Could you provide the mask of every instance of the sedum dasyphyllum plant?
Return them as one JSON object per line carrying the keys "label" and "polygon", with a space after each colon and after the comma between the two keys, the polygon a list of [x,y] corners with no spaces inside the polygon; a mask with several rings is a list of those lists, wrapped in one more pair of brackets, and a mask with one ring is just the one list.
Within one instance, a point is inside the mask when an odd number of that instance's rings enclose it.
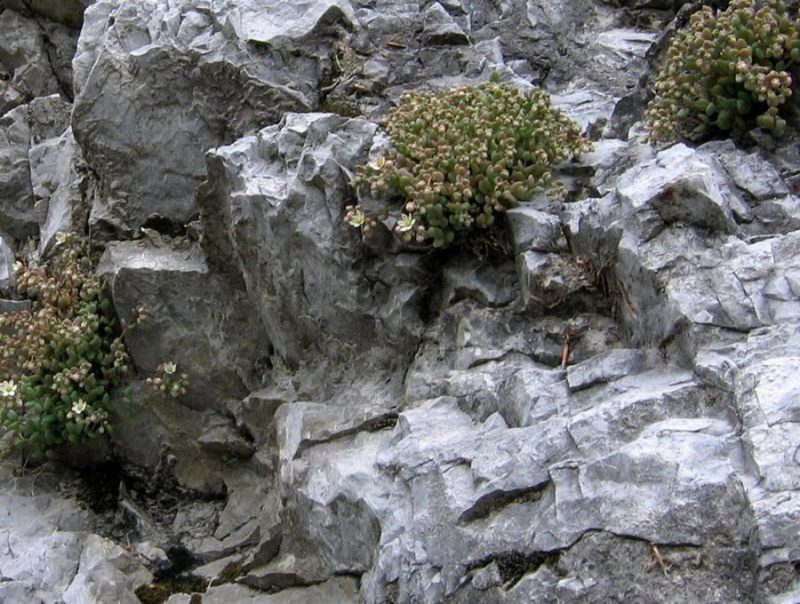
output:
{"label": "sedum dasyphyllum plant", "polygon": [[787,123],[778,113],[792,94],[790,66],[800,63],[800,33],[797,20],[790,17],[782,0],[766,0],[758,7],[755,0],[731,0],[727,9],[715,12],[706,5],[691,16],[687,28],[678,31],[668,47],[666,61],[655,79],[654,90],[655,96],[648,106],[647,113],[654,141],[683,139],[699,141],[718,131],[727,132],[737,138],[756,125],[776,136],[783,135]]}
{"label": "sedum dasyphyllum plant", "polygon": [[[540,192],[550,184],[552,166],[591,148],[591,143],[580,135],[579,125],[551,106],[549,95],[543,91],[523,92],[513,86],[490,82],[477,87],[465,87],[429,93],[407,93],[399,106],[390,112],[385,125],[394,147],[386,155],[359,169],[356,183],[368,185],[374,198],[387,193],[400,195],[403,210],[393,224],[394,233],[407,244],[447,247],[459,237],[466,237],[493,224],[497,215]],[[368,235],[375,224],[375,216],[369,216],[360,206],[349,206],[345,221]]]}
{"label": "sedum dasyphyllum plant", "polygon": [[173,399],[177,399],[185,394],[188,386],[188,374],[177,371],[177,365],[173,362],[166,362],[158,365],[153,376],[147,378],[146,383],[156,391]]}
{"label": "sedum dasyphyllum plant", "polygon": [[12,432],[16,445],[37,457],[56,446],[67,443],[82,444],[109,431],[109,410],[114,403],[111,392],[128,368],[129,358],[119,333],[109,300],[104,293],[101,281],[93,272],[85,244],[73,235],[60,235],[54,254],[45,267],[27,266],[20,262],[15,266],[18,291],[32,301],[31,311],[0,314],[0,336],[3,344],[0,348],[0,429]]}

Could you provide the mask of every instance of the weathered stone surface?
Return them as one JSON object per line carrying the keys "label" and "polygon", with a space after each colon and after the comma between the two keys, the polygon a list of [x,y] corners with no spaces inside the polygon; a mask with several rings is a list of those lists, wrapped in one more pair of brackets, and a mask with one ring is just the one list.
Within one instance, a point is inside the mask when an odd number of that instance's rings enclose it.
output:
{"label": "weathered stone surface", "polygon": [[[5,77],[0,78],[0,116],[15,107],[28,102],[37,97],[60,93],[60,84],[54,70],[56,61],[51,62],[48,52],[49,34],[54,37],[52,46],[53,52],[62,52],[71,57],[69,45],[59,35],[65,36],[64,31],[52,26],[50,33],[34,19],[25,17],[13,10],[0,10],[0,75]],[[4,8],[1,2],[0,9]]]}
{"label": "weathered stone surface", "polygon": [[[675,1],[573,3],[380,0],[277,2],[100,0],[89,7],[75,63],[78,96],[72,120],[80,151],[67,130],[71,107],[50,92],[69,98],[69,32],[46,21],[76,19],[77,4],[30,1],[24,17],[3,11],[0,37],[1,191],[0,231],[16,252],[34,249],[11,239],[40,235],[42,251],[59,228],[87,226],[75,203],[92,203],[92,239],[107,244],[103,264],[136,366],[132,407],[120,406],[113,451],[145,469],[150,490],[173,481],[208,498],[170,501],[170,516],[121,486],[117,511],[143,543],[131,544],[158,569],[168,569],[168,556],[191,557],[208,581],[237,580],[201,595],[209,602],[608,602],[622,599],[663,603],[795,601],[800,554],[798,446],[798,224],[796,140],[746,152],[727,142],[659,150],[643,142],[635,88]],[[352,188],[354,167],[385,143],[374,123],[326,113],[283,114],[325,106],[347,115],[381,116],[406,90],[478,83],[494,73],[525,88],[538,83],[595,138],[605,131],[630,139],[600,139],[594,151],[559,169],[570,193],[565,204],[539,199],[509,213],[515,248],[509,257],[399,252],[387,231],[366,242],[342,221],[346,204],[374,202]],[[11,489],[3,498],[9,552],[0,547],[1,601],[130,601],[132,588],[147,574],[59,499]],[[141,381],[167,359],[190,374],[190,392],[183,402],[157,397]],[[133,325],[134,308],[148,306],[150,321]],[[29,86],[24,95],[2,81],[7,78]],[[89,164],[82,182],[81,154]]]}
{"label": "weathered stone surface", "polygon": [[[214,226],[206,247],[213,265],[238,268],[277,352],[293,366],[316,349],[326,356],[340,357],[357,346],[362,349],[369,344],[393,346],[393,355],[409,347],[421,333],[418,305],[424,290],[424,257],[412,254],[388,255],[355,270],[361,251],[357,232],[343,222],[351,172],[357,163],[365,161],[376,127],[373,123],[334,116],[333,114],[288,114],[281,123],[208,154],[209,172],[215,188],[201,197],[204,213]],[[383,285],[370,287],[378,279]]]}
{"label": "weathered stone surface", "polygon": [[[310,110],[316,103],[321,60],[327,56],[337,28],[350,28],[347,3],[328,0],[295,5],[283,3],[182,2],[132,3],[104,0],[89,7],[75,62],[78,93],[72,127],[90,165],[100,176],[101,188],[92,218],[122,230],[135,229],[157,216],[184,224],[197,212],[193,195],[204,174],[204,152],[264,125],[277,122],[285,111]],[[110,85],[116,91],[112,98],[104,93]],[[179,128],[164,128],[165,123],[182,124]]]}
{"label": "weathered stone surface", "polygon": [[[747,245],[736,239],[719,238],[713,245],[693,229],[671,228],[644,244],[638,244],[635,239],[626,235],[620,243],[617,273],[628,295],[630,304],[626,317],[637,341],[654,343],[675,334],[677,329],[690,325],[694,327],[712,326],[742,331],[797,318],[796,304],[795,269],[785,262],[799,243],[795,233]],[[646,260],[647,264],[637,266],[629,262],[634,256]]]}
{"label": "weathered stone surface", "polygon": [[111,542],[90,532],[94,527],[94,517],[75,501],[65,498],[58,490],[69,481],[69,474],[58,468],[42,467],[37,476],[13,476],[13,468],[4,463],[0,467],[1,499],[4,512],[0,521],[4,545],[0,550],[0,564],[3,580],[0,584],[0,596],[13,603],[23,596],[32,602],[64,602],[68,604],[113,601],[133,603],[139,601],[133,593],[138,586],[151,580],[152,576],[135,557]]}
{"label": "weathered stone surface", "polygon": [[776,169],[757,152],[748,153],[736,147],[732,140],[710,142],[700,147],[699,151],[713,156],[718,160],[737,187],[749,195],[753,200],[758,201],[785,196],[789,191]]}
{"label": "weathered stone surface", "polygon": [[0,295],[8,296],[14,291],[15,285],[14,263],[15,259],[13,251],[4,240],[0,236]]}
{"label": "weathered stone surface", "polygon": [[645,361],[646,356],[644,352],[636,349],[617,349],[608,352],[578,364],[570,366],[567,370],[567,381],[571,390],[577,390],[588,387],[600,382],[608,382],[638,371]]}
{"label": "weathered stone surface", "polygon": [[6,8],[21,12],[29,11],[73,28],[80,28],[83,18],[83,12],[92,0],[0,0],[0,8]]}
{"label": "weathered stone surface", "polygon": [[144,568],[140,562],[121,547],[96,535],[92,535],[87,538],[80,556],[79,573],[64,593],[63,600],[66,604],[83,604],[87,602],[118,602],[122,604],[137,604],[140,600],[134,593],[136,589],[152,580],[152,574]]}
{"label": "weathered stone surface", "polygon": [[269,341],[259,340],[261,332],[256,318],[247,315],[247,306],[235,289],[217,275],[210,273],[202,253],[197,245],[187,241],[170,246],[167,241],[157,238],[151,241],[145,240],[115,243],[108,246],[98,267],[97,272],[109,278],[114,305],[121,319],[130,325],[125,340],[136,366],[146,375],[152,375],[161,363],[176,362],[178,371],[188,375],[188,391],[181,401],[198,409],[224,409],[227,398],[245,396],[248,386],[257,384],[253,373],[255,365],[268,349]]}
{"label": "weathered stone surface", "polygon": [[573,258],[562,255],[527,251],[519,256],[518,265],[518,270],[522,299],[526,306],[536,305],[547,308],[559,305],[570,299],[578,298],[582,291],[593,288],[595,284],[586,269]]}
{"label": "weathered stone surface", "polygon": [[[204,604],[230,604],[234,602],[245,604],[330,604],[334,602],[344,604],[354,604],[359,601],[356,580],[348,577],[338,577],[328,581],[302,588],[289,588],[275,594],[267,594],[242,585],[232,584],[210,587],[202,596]],[[191,604],[191,596],[184,594],[177,594],[172,596],[167,600],[167,604]]]}
{"label": "weathered stone surface", "polygon": [[561,223],[557,216],[543,212],[527,206],[522,205],[507,212],[515,254],[520,254],[529,250],[548,252],[562,251],[565,247],[562,230]]}
{"label": "weathered stone surface", "polygon": [[648,207],[654,209],[664,221],[686,223],[731,233],[735,227],[731,208],[742,204],[737,195],[710,162],[682,144],[677,144],[659,153],[653,161],[641,164],[623,174],[617,183],[616,190],[619,201],[635,212]]}
{"label": "weathered stone surface", "polygon": [[[44,176],[40,173],[35,173],[36,164],[41,160],[41,153],[35,150],[39,144],[55,144],[47,140],[61,135],[68,124],[70,107],[57,94],[36,99],[28,104],[19,106],[0,117],[0,186],[3,202],[0,206],[0,232],[18,239],[37,236],[39,226],[45,219],[47,206],[44,200],[35,196],[33,178]],[[53,159],[66,167],[70,164],[69,158]]]}
{"label": "weathered stone surface", "polygon": [[30,148],[29,157],[32,190],[35,204],[46,209],[45,218],[40,226],[39,239],[40,253],[48,250],[53,243],[58,232],[66,233],[79,223],[82,197],[81,189],[83,178],[80,172],[82,161],[80,151],[69,128],[58,138],[50,138]]}
{"label": "weathered stone surface", "polygon": [[458,25],[441,4],[437,3],[431,3],[423,14],[423,29],[422,34],[428,43],[432,45],[465,44],[469,44],[469,39],[462,29]]}
{"label": "weathered stone surface", "polygon": [[510,262],[496,265],[492,265],[475,257],[469,258],[460,257],[443,268],[443,300],[447,305],[459,299],[468,298],[474,299],[487,306],[501,306],[509,304],[517,297],[518,292],[517,277],[514,265]]}

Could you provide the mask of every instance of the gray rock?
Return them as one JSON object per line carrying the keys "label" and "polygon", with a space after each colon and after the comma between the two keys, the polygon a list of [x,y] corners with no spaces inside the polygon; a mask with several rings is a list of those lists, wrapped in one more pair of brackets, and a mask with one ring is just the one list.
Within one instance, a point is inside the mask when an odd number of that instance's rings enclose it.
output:
{"label": "gray rock", "polygon": [[423,12],[423,29],[422,34],[427,42],[432,45],[448,45],[469,44],[469,38],[448,13],[443,6],[438,3],[433,3]]}
{"label": "gray rock", "polygon": [[8,296],[14,292],[16,284],[14,269],[15,257],[13,251],[4,240],[0,236],[0,295]]}
{"label": "gray rock", "polygon": [[548,252],[560,251],[565,249],[561,224],[557,216],[543,212],[527,206],[522,205],[507,212],[515,253],[519,254],[529,250]]}
{"label": "gray rock", "polygon": [[634,349],[616,349],[592,358],[579,364],[568,367],[567,372],[567,382],[572,391],[578,390],[589,387],[597,383],[611,381],[639,371],[645,361],[645,352]]}
{"label": "gray rock", "polygon": [[124,339],[135,364],[146,376],[152,375],[161,363],[176,362],[178,372],[188,375],[188,391],[180,400],[195,408],[224,410],[227,398],[244,396],[249,386],[257,383],[253,374],[255,364],[268,348],[268,343],[262,339],[260,328],[247,313],[246,301],[240,298],[240,294],[218,275],[210,273],[201,250],[191,242],[170,242],[157,238],[151,241],[144,240],[114,243],[108,246],[97,268],[98,273],[109,278],[114,306],[120,318],[130,324]]}
{"label": "gray rock", "polygon": [[603,91],[582,86],[580,88],[572,87],[564,91],[551,95],[552,104],[555,108],[559,109],[579,124],[583,133],[588,133],[597,127],[602,128],[609,120],[613,112],[616,101],[613,97]]}
{"label": "gray rock", "polygon": [[735,224],[731,207],[735,204],[742,205],[736,194],[709,160],[681,144],[677,144],[657,154],[655,159],[630,169],[621,176],[617,183],[616,190],[619,201],[635,212],[653,208],[665,222],[678,221],[724,232],[733,232]]}
{"label": "gray rock", "polygon": [[464,298],[472,298],[487,306],[501,306],[509,304],[516,298],[518,290],[516,273],[513,263],[496,264],[474,258],[461,258],[454,262],[450,262],[443,268],[443,302],[449,304],[456,300]]}
{"label": "gray rock", "polygon": [[134,592],[139,587],[152,581],[153,576],[143,565],[120,546],[98,536],[90,535],[80,556],[80,564],[78,573],[63,595],[64,604],[83,604],[89,602],[118,602],[122,604],[135,604],[140,601]]}
{"label": "gray rock", "polygon": [[0,116],[17,106],[30,102],[35,97],[51,95],[59,93],[59,84],[53,72],[47,52],[42,29],[36,20],[25,17],[13,10],[3,10],[0,14],[0,47],[3,51],[1,69],[7,77],[0,81]]}
{"label": "gray rock", "polygon": [[757,151],[749,153],[737,148],[732,140],[707,143],[698,149],[702,153],[708,153],[718,160],[738,188],[748,194],[753,200],[758,201],[786,196],[789,191],[776,168],[762,157]]}
{"label": "gray rock", "polygon": [[579,297],[581,292],[587,289],[594,288],[595,284],[589,272],[574,259],[563,255],[543,253],[532,251],[528,251],[518,257],[518,273],[523,303],[528,307],[535,306],[547,308],[551,308],[572,300]]}
{"label": "gray rock", "polygon": [[[581,531],[597,525],[597,519],[602,518],[602,524],[614,533],[635,536],[649,541],[665,543],[700,544],[724,535],[736,542],[743,542],[754,524],[746,497],[729,458],[734,441],[723,437],[696,432],[668,422],[654,424],[637,439],[608,456],[584,465],[571,463],[551,467],[550,471],[557,495],[554,513],[558,518],[560,532]],[[619,500],[628,496],[617,488],[622,478],[636,482],[636,506],[627,506]],[[543,537],[543,549],[551,548],[555,543]],[[550,524],[545,520],[539,531]]]}
{"label": "gray rock", "polygon": [[[36,236],[40,225],[46,216],[47,206],[45,199],[35,197],[32,178],[44,178],[42,171],[35,172],[37,163],[41,161],[41,153],[36,151],[37,145],[47,140],[61,135],[68,124],[70,107],[56,95],[36,99],[28,104],[17,107],[0,117],[1,132],[0,137],[0,185],[3,191],[5,203],[0,208],[0,231],[11,237],[22,239]],[[69,159],[57,159],[63,165],[69,165]],[[34,185],[41,186],[41,182],[37,181]]]}
{"label": "gray rock", "polygon": [[[370,343],[385,343],[392,347],[391,357],[409,348],[420,334],[418,303],[424,291],[424,258],[414,254],[388,255],[355,270],[361,251],[358,233],[343,222],[351,172],[359,162],[364,162],[377,127],[373,124],[330,114],[287,114],[281,123],[208,154],[212,187],[199,198],[212,229],[205,245],[212,265],[238,269],[277,352],[291,365],[297,365],[305,355],[313,355],[317,351],[330,358],[342,357],[356,346],[362,351]],[[381,363],[381,356],[372,351],[372,362]],[[384,284],[371,289],[370,284],[377,280]]]}
{"label": "gray rock", "polygon": [[31,11],[46,18],[76,29],[80,28],[83,20],[83,12],[92,0],[0,0],[0,8],[7,8],[20,12]]}
{"label": "gray rock", "polygon": [[[640,341],[656,342],[675,331],[681,321],[706,330],[712,326],[745,331],[761,326],[793,319],[796,315],[793,266],[786,263],[797,244],[797,238],[792,234],[747,245],[736,239],[707,240],[694,229],[667,229],[646,244],[637,244],[633,238],[627,236],[620,242],[617,276],[627,294],[626,319]],[[628,263],[633,256],[648,260],[645,266],[634,266]]]}
{"label": "gray rock", "polygon": [[40,221],[41,212],[35,208],[30,179],[30,168],[28,156],[31,135],[26,108],[20,107],[0,117],[0,177],[4,198],[4,204],[0,209],[0,223],[4,234],[21,240],[35,235]]}
{"label": "gray rock", "polygon": [[3,579],[0,583],[0,597],[11,603],[23,596],[33,602],[53,602],[78,603],[115,601],[132,603],[138,601],[133,592],[138,586],[151,580],[152,576],[137,559],[115,544],[90,532],[94,526],[94,516],[75,501],[66,498],[62,492],[75,488],[71,474],[66,469],[44,465],[33,475],[15,475],[17,470],[4,463],[0,468],[1,502],[4,512],[0,521],[0,565]]}
{"label": "gray rock", "polygon": [[[330,604],[334,602],[344,604],[355,603],[359,601],[356,579],[348,577],[338,577],[318,584],[305,587],[289,588],[274,594],[269,594],[237,584],[228,584],[209,588],[202,596],[203,604],[230,604],[234,602],[245,604]],[[167,601],[168,604],[190,604],[190,596],[183,594],[172,595]]]}
{"label": "gray rock", "polygon": [[[327,57],[338,30],[351,27],[348,5],[340,0],[324,0],[297,5],[280,2],[196,4],[188,0],[176,4],[165,1],[145,5],[105,0],[88,7],[75,61],[77,95],[72,126],[90,167],[100,175],[100,187],[91,221],[105,223],[124,232],[139,228],[149,219],[160,217],[180,223],[188,222],[197,211],[193,196],[204,175],[204,153],[211,148],[230,141],[258,127],[277,122],[286,111],[305,111],[315,106],[322,59]],[[114,86],[113,100],[106,92],[108,86]],[[165,123],[180,124],[175,128],[164,128]]]}
{"label": "gray rock", "polygon": [[32,305],[30,300],[10,300],[0,299],[0,313],[8,313],[28,311],[31,309]]}
{"label": "gray rock", "polygon": [[202,410],[194,409],[163,395],[153,392],[152,388],[142,383],[132,383],[133,409],[121,406],[114,410],[115,432],[113,438],[115,449],[131,463],[149,470],[155,480],[169,478],[177,481],[181,486],[204,493],[217,495],[225,492],[225,480],[231,473],[231,461],[252,455],[252,445],[233,428],[232,420],[210,409]]}
{"label": "gray rock", "polygon": [[274,416],[276,411],[281,405],[293,401],[296,395],[291,389],[283,389],[279,387],[270,387],[250,393],[245,399],[228,401],[227,409],[235,418],[237,426],[247,432],[254,440],[255,447],[260,447],[267,443],[274,444]]}
{"label": "gray rock", "polygon": [[46,209],[45,219],[40,226],[40,240],[39,247],[40,253],[47,252],[54,242],[56,234],[70,232],[77,223],[81,207],[83,178],[79,173],[82,163],[79,149],[72,136],[71,129],[67,129],[59,138],[51,138],[31,147],[29,154],[31,181],[35,204]]}

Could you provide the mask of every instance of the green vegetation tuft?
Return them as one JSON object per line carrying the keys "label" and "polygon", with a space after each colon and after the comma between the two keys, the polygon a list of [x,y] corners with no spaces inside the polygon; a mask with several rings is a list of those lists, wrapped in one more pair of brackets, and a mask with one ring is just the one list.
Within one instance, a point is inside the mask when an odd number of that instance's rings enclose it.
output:
{"label": "green vegetation tuft", "polygon": [[121,338],[112,307],[100,280],[93,272],[86,244],[73,235],[60,235],[54,255],[44,267],[28,266],[19,261],[15,266],[18,291],[32,301],[31,311],[0,314],[0,336],[3,344],[0,348],[0,429],[13,433],[15,445],[38,458],[57,445],[82,444],[110,431],[109,410],[113,404],[112,391],[128,368],[129,358]]}
{"label": "green vegetation tuft", "polygon": [[[551,106],[549,95],[543,91],[523,92],[512,86],[492,82],[476,87],[465,87],[429,93],[407,93],[399,106],[390,112],[385,125],[394,146],[388,154],[359,169],[358,182],[369,186],[373,197],[400,195],[403,210],[394,220],[393,231],[399,239],[409,245],[445,247],[492,225],[498,215],[546,188],[551,183],[551,167],[591,148],[591,143],[580,135],[580,129],[575,122]],[[368,216],[360,206],[349,206],[345,221],[369,235],[376,217]]]}
{"label": "green vegetation tuft", "polygon": [[655,80],[654,89],[655,96],[648,107],[647,113],[654,141],[682,139],[700,141],[720,131],[737,138],[756,125],[778,138],[784,134],[786,122],[778,113],[792,94],[792,78],[789,71],[791,65],[800,63],[800,33],[797,20],[790,17],[782,0],[766,0],[758,9],[755,0],[732,0],[726,10],[714,11],[706,5],[691,16],[687,27],[677,32],[668,48],[665,62]]}

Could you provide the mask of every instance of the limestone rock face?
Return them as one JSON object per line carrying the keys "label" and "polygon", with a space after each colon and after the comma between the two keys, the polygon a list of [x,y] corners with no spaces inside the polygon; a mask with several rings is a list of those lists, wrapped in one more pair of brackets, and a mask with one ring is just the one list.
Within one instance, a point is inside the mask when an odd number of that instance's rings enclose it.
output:
{"label": "limestone rock face", "polygon": [[30,12],[75,29],[80,29],[83,19],[83,13],[92,0],[0,0],[0,8],[13,10],[20,13]]}
{"label": "limestone rock face", "polygon": [[52,468],[42,468],[37,480],[27,477],[16,477],[10,464],[4,461],[0,467],[1,500],[4,511],[0,526],[4,534],[5,548],[0,552],[3,580],[0,584],[0,598],[7,602],[50,602],[61,601],[72,604],[111,601],[135,604],[139,599],[133,593],[140,586],[152,580],[152,575],[138,559],[119,545],[92,533],[96,517],[59,493],[59,487],[66,487],[67,476],[55,474]]}
{"label": "limestone rock face", "polygon": [[[63,152],[64,145],[72,145],[69,136],[59,143],[58,139],[68,126],[70,106],[57,95],[36,98],[30,103],[16,107],[0,118],[3,129],[0,135],[0,164],[2,171],[0,178],[3,194],[3,203],[0,207],[1,232],[18,239],[37,236],[40,225],[47,221],[50,195],[56,188],[69,187],[78,177],[70,173],[72,169],[72,158],[69,151]],[[47,147],[61,144],[62,150],[45,157]],[[60,192],[53,201],[54,217],[64,194]],[[39,164],[48,161],[58,164],[56,169],[50,166],[40,170]],[[53,217],[49,221],[46,231],[52,231],[58,221]]]}
{"label": "limestone rock face", "polygon": [[321,352],[322,358],[339,358],[369,349],[374,357],[381,348],[408,351],[422,332],[419,304],[426,290],[424,257],[408,252],[365,261],[359,233],[343,221],[347,202],[354,203],[352,184],[355,166],[366,161],[377,127],[373,123],[326,114],[287,114],[280,124],[208,153],[210,184],[200,201],[209,230],[207,250],[211,264],[240,271],[249,295],[259,312],[275,350],[291,365]]}
{"label": "limestone rock face", "polygon": [[[642,84],[682,3],[669,0],[556,2],[460,0],[125,0],[0,0],[0,313],[30,309],[14,288],[14,256],[47,258],[59,231],[77,230],[91,239],[131,356],[130,401],[115,408],[115,432],[100,452],[113,455],[114,477],[99,503],[72,484],[68,470],[45,465],[20,476],[0,467],[0,601],[87,603],[136,602],[142,586],[170,602],[342,603],[685,602],[795,603],[800,591],[800,377],[800,154],[795,131],[784,141],[767,141],[755,131],[750,148],[728,140],[654,147],[644,138]],[[494,76],[523,88],[541,85],[596,143],[593,151],[553,169],[563,182],[564,200],[538,196],[507,212],[504,237],[444,251],[403,248],[378,215],[370,238],[343,221],[349,205],[379,208],[355,178],[358,166],[384,152],[389,141],[379,121],[406,91],[478,84]],[[146,380],[168,361],[188,376],[187,394],[174,399],[153,390]],[[58,451],[73,463],[88,463],[91,451]],[[84,470],[100,485],[102,470]]]}
{"label": "limestone rock face", "polygon": [[[133,3],[103,0],[89,7],[74,63],[77,94],[72,127],[91,167],[102,177],[91,219],[125,232],[142,226],[148,219],[159,217],[183,224],[198,212],[192,196],[205,171],[203,155],[207,149],[233,140],[264,125],[277,122],[285,111],[305,111],[315,106],[321,58],[326,57],[325,40],[338,30],[350,27],[347,5],[326,1],[299,3],[181,2]],[[306,41],[313,35],[315,44]]]}
{"label": "limestone rock face", "polygon": [[4,10],[6,2],[0,2],[0,115],[19,105],[29,102],[37,97],[61,93],[71,99],[72,77],[70,62],[76,46],[76,31],[46,19],[38,20],[31,16],[24,16],[14,10]]}

